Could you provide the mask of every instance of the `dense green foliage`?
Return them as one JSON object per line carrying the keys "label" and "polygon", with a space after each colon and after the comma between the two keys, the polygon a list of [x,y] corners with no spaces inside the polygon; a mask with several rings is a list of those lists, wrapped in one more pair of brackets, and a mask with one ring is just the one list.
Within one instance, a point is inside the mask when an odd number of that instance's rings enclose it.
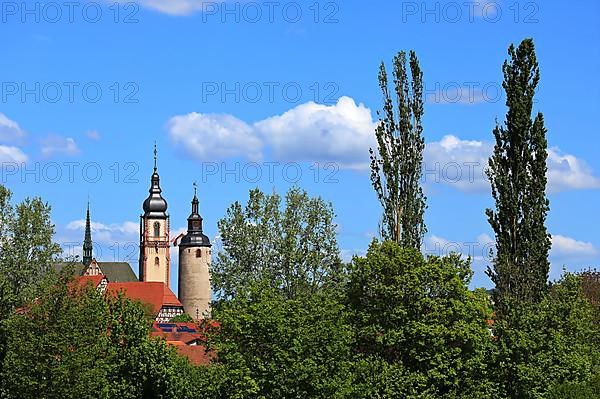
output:
{"label": "dense green foliage", "polygon": [[[377,143],[377,150],[370,149],[372,183],[383,209],[380,231],[383,238],[401,243],[405,247],[419,249],[426,231],[424,220],[424,213],[426,206],[426,200],[420,185],[424,145],[422,119],[424,111],[423,92],[423,75],[415,52],[411,50],[408,69],[405,51],[394,56],[393,65],[394,88],[390,90],[385,64],[382,62],[379,73],[379,84],[383,94],[383,111],[378,113],[380,120],[375,132]],[[393,96],[396,101],[395,106]]]}
{"label": "dense green foliage", "polygon": [[290,300],[280,291],[266,283],[252,286],[248,296],[239,296],[231,301],[219,303],[213,311],[214,316],[221,324],[212,339],[221,366],[230,371],[232,383],[226,383],[220,397],[241,396],[239,390],[234,394],[231,387],[242,387],[247,398],[346,398],[351,388],[350,366],[352,331],[347,321],[347,313],[342,303],[326,290]]}
{"label": "dense green foliage", "polygon": [[0,397],[7,398],[172,398],[185,397],[190,387],[186,378],[186,369],[191,368],[186,359],[181,358],[163,340],[153,339],[149,336],[151,321],[142,305],[121,297],[103,297],[92,285],[82,288],[69,278],[61,277],[58,283],[53,282],[42,289],[40,297],[26,305],[22,312],[16,313],[1,323],[7,335],[7,349],[0,376]]}
{"label": "dense green foliage", "polygon": [[512,301],[509,305],[510,312],[505,317],[497,319],[494,327],[499,355],[496,367],[498,379],[509,398],[547,398],[549,388],[559,384],[589,384],[600,364],[600,334],[596,311],[583,295],[580,277],[567,274],[548,291],[537,303]]}
{"label": "dense green foliage", "polygon": [[496,125],[494,135],[496,142],[493,154],[489,161],[488,175],[490,179],[496,210],[487,209],[486,213],[496,239],[496,253],[492,268],[487,272],[495,284],[495,300],[499,313],[505,312],[504,299],[512,295],[519,301],[537,301],[546,289],[549,271],[548,253],[551,244],[545,223],[550,204],[545,194],[547,179],[547,142],[543,115],[539,112],[532,121],[531,117],[535,91],[540,78],[539,68],[532,39],[526,39],[516,49],[512,44],[508,51],[510,58],[503,65],[504,78],[503,87],[506,93],[506,105],[508,109],[504,126]]}
{"label": "dense green foliage", "polygon": [[60,251],[60,247],[52,241],[54,232],[54,226],[50,219],[50,207],[39,198],[27,198],[16,206],[11,203],[12,192],[0,184],[0,304],[0,316],[2,311],[1,307],[5,307],[4,311],[11,309],[34,297],[37,284],[51,269],[51,262]]}
{"label": "dense green foliage", "polygon": [[225,297],[232,297],[239,291],[245,292],[253,283],[265,280],[273,281],[289,298],[307,292],[315,292],[324,285],[340,284],[344,272],[340,259],[335,230],[333,207],[320,198],[310,198],[306,192],[293,187],[285,196],[285,208],[281,204],[281,197],[275,193],[268,195],[257,189],[250,191],[248,202],[244,208],[238,201],[227,210],[227,216],[218,222],[219,233],[224,246],[211,268],[211,275],[213,290]]}
{"label": "dense green foliage", "polygon": [[413,249],[402,248],[393,242],[373,242],[365,258],[355,258],[348,290],[348,297],[353,313],[352,320],[357,336],[356,349],[368,358],[375,358],[377,367],[383,367],[392,377],[401,380],[394,382],[396,395],[407,398],[481,398],[494,397],[494,388],[487,365],[493,351],[491,335],[487,324],[491,317],[491,304],[484,290],[473,292],[467,288],[472,275],[469,261],[461,260],[459,256],[454,254],[444,258],[432,257],[425,259],[421,253]]}

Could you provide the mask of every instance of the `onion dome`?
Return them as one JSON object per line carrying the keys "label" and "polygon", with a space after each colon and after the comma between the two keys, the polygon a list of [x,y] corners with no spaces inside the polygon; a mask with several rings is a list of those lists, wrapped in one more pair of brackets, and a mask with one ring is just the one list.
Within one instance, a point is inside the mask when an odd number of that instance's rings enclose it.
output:
{"label": "onion dome", "polygon": [[143,205],[144,217],[164,218],[167,217],[166,211],[168,206],[166,201],[161,194],[162,191],[160,187],[160,178],[157,172],[157,154],[156,147],[155,145],[154,154],[154,171],[151,178],[151,186],[149,190],[149,195],[144,202]]}

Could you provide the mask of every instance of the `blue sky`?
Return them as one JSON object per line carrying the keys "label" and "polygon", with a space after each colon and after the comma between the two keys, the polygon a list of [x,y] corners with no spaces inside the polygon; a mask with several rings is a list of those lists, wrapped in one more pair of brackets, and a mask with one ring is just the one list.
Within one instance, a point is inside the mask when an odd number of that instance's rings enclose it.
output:
{"label": "blue sky", "polygon": [[[52,205],[59,243],[79,252],[86,202],[90,197],[96,254],[101,261],[129,260],[137,271],[138,219],[151,177],[153,142],[158,144],[161,181],[171,217],[172,233],[183,229],[189,212],[193,181],[198,181],[205,230],[211,238],[217,235],[216,222],[234,200],[245,201],[250,187],[283,193],[294,183],[333,203],[337,216],[340,248],[345,259],[364,252],[376,231],[380,211],[366,167],[381,98],[376,78],[380,61],[388,63],[399,50],[416,50],[423,70],[427,100],[424,119],[426,143],[424,184],[428,196],[426,252],[440,254],[456,249],[474,256],[474,286],[491,286],[483,272],[493,236],[483,211],[492,204],[482,169],[492,148],[492,127],[505,115],[501,67],[508,45],[533,36],[542,73],[535,108],[545,114],[550,149],[549,168],[551,210],[547,222],[553,240],[551,277],[558,277],[563,267],[573,271],[600,263],[600,229],[596,208],[600,198],[600,167],[596,118],[600,103],[598,1],[558,2],[520,1],[336,1],[210,2],[190,0],[144,0],[136,3],[92,2],[3,2],[0,11],[0,143],[1,181],[13,191],[16,200],[39,194]],[[176,277],[176,255],[171,276]]]}

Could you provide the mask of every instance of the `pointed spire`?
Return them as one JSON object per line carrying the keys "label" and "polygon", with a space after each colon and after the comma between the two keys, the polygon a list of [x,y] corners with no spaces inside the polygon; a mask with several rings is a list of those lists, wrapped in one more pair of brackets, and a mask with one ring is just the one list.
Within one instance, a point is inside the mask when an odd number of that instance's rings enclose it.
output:
{"label": "pointed spire", "polygon": [[90,213],[89,198],[88,200],[86,218],[86,222],[84,238],[83,247],[83,264],[88,265],[92,262],[93,245],[91,235],[91,228]]}
{"label": "pointed spire", "polygon": [[194,217],[196,216],[200,217],[199,212],[199,201],[197,197],[197,183],[195,182],[193,183],[194,191],[194,196],[192,202],[192,213],[190,217]]}
{"label": "pointed spire", "polygon": [[154,143],[154,172],[158,171],[157,170],[157,149],[156,140]]}

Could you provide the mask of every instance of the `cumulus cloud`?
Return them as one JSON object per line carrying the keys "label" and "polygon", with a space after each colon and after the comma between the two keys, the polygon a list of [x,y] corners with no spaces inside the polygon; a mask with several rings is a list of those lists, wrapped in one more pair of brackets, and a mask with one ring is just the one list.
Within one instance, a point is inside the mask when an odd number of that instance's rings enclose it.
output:
{"label": "cumulus cloud", "polygon": [[21,164],[27,162],[28,158],[26,154],[22,150],[17,147],[11,146],[0,145],[0,163],[12,163]]}
{"label": "cumulus cloud", "polygon": [[[128,221],[120,223],[107,224],[93,221],[91,223],[93,246],[93,256],[100,261],[123,261],[133,263],[136,261],[139,250],[139,224],[134,222]],[[84,238],[85,224],[85,219],[78,219],[70,222],[60,228],[59,234],[55,240],[60,244],[63,250],[63,254],[67,256],[82,256],[82,243]]]}
{"label": "cumulus cloud", "polygon": [[0,142],[5,143],[18,143],[22,141],[26,134],[26,132],[20,127],[18,123],[10,119],[4,114],[0,112]]}
{"label": "cumulus cloud", "polygon": [[256,123],[255,126],[259,134],[272,150],[274,158],[283,161],[319,161],[326,162],[331,161],[340,163],[342,168],[364,168],[368,161],[368,148],[374,146],[374,130],[377,124],[372,121],[371,110],[362,104],[357,105],[353,99],[348,97],[341,97],[336,104],[330,106],[309,102],[298,106],[280,115],[272,117]]}
{"label": "cumulus cloud", "polygon": [[594,175],[590,167],[583,160],[579,159],[572,155],[566,154],[561,154],[560,149],[556,148],[549,148],[548,157],[548,178],[550,185],[551,191],[564,191],[570,189],[577,189],[600,188],[600,179]]}
{"label": "cumulus cloud", "polygon": [[[250,124],[229,114],[209,114],[193,113],[171,117],[166,126],[172,142],[184,153],[201,161],[214,161],[229,158],[240,158],[255,162],[267,157],[280,162],[334,162],[342,169],[369,170],[368,149],[376,147],[374,131],[378,123],[374,120],[370,109],[349,97],[341,97],[336,104],[326,105],[309,102],[297,106],[283,113]],[[423,178],[425,184],[446,184],[465,192],[488,192],[490,188],[485,171],[494,146],[490,141],[466,140],[454,135],[446,135],[440,140],[427,143],[424,152]],[[561,153],[559,148],[553,147],[548,150],[548,192],[557,192],[574,189],[600,188],[600,180],[586,163],[573,155]]]}
{"label": "cumulus cloud", "polygon": [[[485,173],[488,164],[488,160],[493,150],[493,144],[489,142],[473,140],[463,140],[453,135],[446,135],[440,141],[427,143],[424,153],[424,179],[426,183],[440,183],[450,185],[462,191],[471,192],[486,192],[489,188],[489,181]],[[570,154],[562,154],[559,148],[553,147],[548,150],[548,191],[554,193],[568,190],[600,188],[600,179],[594,175],[590,167],[582,160]]]}
{"label": "cumulus cloud", "polygon": [[56,155],[62,155],[73,156],[81,153],[76,143],[73,138],[60,136],[52,134],[41,140],[42,145],[41,150],[42,156],[47,159]]}
{"label": "cumulus cloud", "polygon": [[172,117],[168,123],[169,134],[173,143],[190,156],[201,161],[217,160],[232,157],[238,157],[245,158],[251,161],[259,161],[262,157],[263,144],[257,135],[253,127],[231,115],[223,114],[202,114],[194,112],[190,114]]}
{"label": "cumulus cloud", "polygon": [[280,115],[275,116],[250,124],[230,115],[222,114],[206,114],[192,113],[171,118],[167,125],[171,140],[186,153],[199,160],[214,160],[235,157],[245,158],[251,161],[261,160],[267,147],[273,158],[279,161],[308,161],[337,162],[342,167],[359,169],[366,168],[368,164],[368,148],[373,145],[375,124],[371,117],[371,111],[362,104],[357,105],[354,100],[348,97],[341,97],[335,105],[328,106],[309,102],[298,106]]}
{"label": "cumulus cloud", "polygon": [[463,140],[453,135],[446,135],[439,141],[427,143],[424,151],[423,178],[425,183],[439,183],[451,185],[462,191],[470,192],[475,191],[484,191],[488,189],[489,183],[485,173],[489,157],[493,149],[493,145],[482,141],[470,140]]}
{"label": "cumulus cloud", "polygon": [[[125,240],[132,240],[136,241],[139,237],[139,223],[128,221],[116,224],[105,224],[93,221],[91,222],[92,236],[94,242],[109,244]],[[84,232],[85,228],[85,219],[73,220],[66,225],[67,230]]]}
{"label": "cumulus cloud", "polygon": [[589,242],[579,241],[573,238],[560,235],[552,235],[552,243],[551,254],[555,257],[575,257],[579,258],[584,257],[593,257],[598,255],[599,251],[595,248],[593,244]]}

